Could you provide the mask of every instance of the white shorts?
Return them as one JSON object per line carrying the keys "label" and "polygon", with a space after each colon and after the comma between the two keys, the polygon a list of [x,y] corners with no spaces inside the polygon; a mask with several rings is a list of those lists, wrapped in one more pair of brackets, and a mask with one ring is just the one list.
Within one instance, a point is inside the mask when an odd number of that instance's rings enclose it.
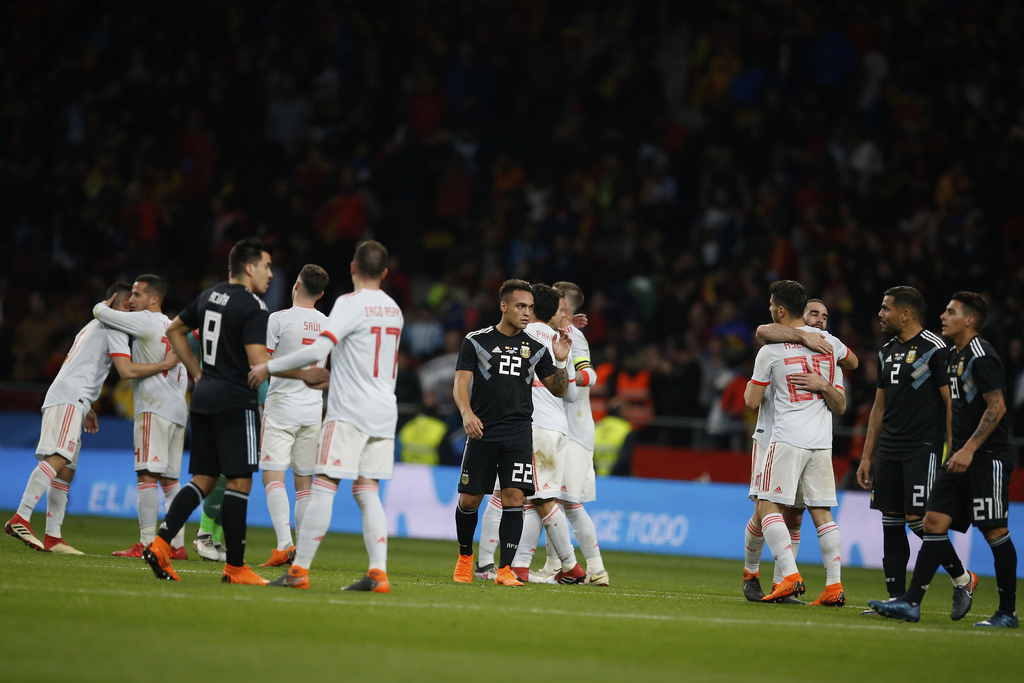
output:
{"label": "white shorts", "polygon": [[79,407],[71,404],[63,404],[46,407],[42,411],[42,420],[39,441],[36,450],[36,458],[41,461],[47,456],[54,454],[64,457],[67,461],[70,469],[75,470],[81,446],[82,427],[85,414]]}
{"label": "white shorts", "polygon": [[533,445],[534,477],[536,492],[529,499],[556,499],[564,496],[564,469],[567,453],[569,438],[562,433],[533,426]]}
{"label": "white shorts", "polygon": [[584,503],[596,500],[595,472],[593,461],[593,450],[588,449],[572,439],[568,439],[564,469],[562,494],[558,497],[566,502],[579,503]]}
{"label": "white shorts", "polygon": [[261,439],[260,468],[269,471],[284,471],[290,468],[296,476],[309,476],[313,474],[320,432],[320,425],[290,425],[281,423],[264,414],[261,429]]}
{"label": "white shorts", "polygon": [[184,443],[185,427],[153,413],[142,413],[135,416],[134,420],[135,472],[144,470],[172,479],[177,479],[181,473],[182,454]]}
{"label": "white shorts", "polygon": [[758,498],[791,507],[833,507],[837,505],[837,501],[831,449],[804,449],[773,441],[763,458],[763,464],[760,469],[760,480],[756,488]]}
{"label": "white shorts", "polygon": [[393,478],[394,462],[394,438],[373,437],[365,434],[349,423],[339,421],[325,422],[321,431],[314,470],[315,474],[323,474],[333,479],[355,479],[361,476],[365,478],[380,480],[389,480]]}

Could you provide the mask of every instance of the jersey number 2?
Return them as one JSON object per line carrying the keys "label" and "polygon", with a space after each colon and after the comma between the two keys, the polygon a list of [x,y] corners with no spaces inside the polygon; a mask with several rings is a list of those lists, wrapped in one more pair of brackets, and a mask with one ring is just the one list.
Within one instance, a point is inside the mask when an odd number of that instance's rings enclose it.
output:
{"label": "jersey number 2", "polygon": [[395,336],[395,348],[393,364],[392,378],[396,377],[400,333],[401,329],[392,327],[382,328],[378,326],[374,326],[370,328],[371,333],[376,337],[375,344],[375,349],[373,375],[375,377],[379,377],[380,354],[382,343],[382,339],[385,334],[391,336]]}

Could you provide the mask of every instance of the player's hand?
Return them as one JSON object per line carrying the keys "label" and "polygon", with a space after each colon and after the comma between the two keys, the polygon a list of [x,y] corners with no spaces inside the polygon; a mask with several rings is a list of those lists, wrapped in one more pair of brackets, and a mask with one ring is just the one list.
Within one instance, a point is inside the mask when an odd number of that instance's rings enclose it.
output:
{"label": "player's hand", "polygon": [[174,368],[178,363],[178,358],[173,349],[169,349],[165,354],[164,360],[162,361],[163,369],[166,371]]}
{"label": "player's hand", "polygon": [[117,298],[117,293],[115,293],[104,302],[107,307],[112,308],[113,308],[113,304],[114,302]]}
{"label": "player's hand", "polygon": [[582,313],[578,313],[573,315],[571,321],[573,326],[577,329],[581,330],[586,327],[588,323],[588,319],[586,315]]}
{"label": "player's hand", "polygon": [[974,453],[966,448],[961,448],[953,454],[953,455],[947,462],[946,468],[948,473],[962,473],[966,471],[971,464],[973,460]]}
{"label": "player's hand", "polygon": [[251,389],[256,389],[265,381],[269,379],[270,374],[267,363],[260,363],[259,365],[253,366],[248,375],[248,382]]}
{"label": "player's hand", "polygon": [[856,473],[858,483],[864,490],[871,490],[871,464],[869,458],[862,455],[861,461]]}
{"label": "player's hand", "polygon": [[478,439],[482,438],[483,432],[483,425],[479,418],[471,410],[465,415],[463,417],[463,424],[468,438],[474,439]]}
{"label": "player's hand", "polygon": [[556,360],[561,361],[565,361],[570,353],[572,344],[571,339],[565,328],[556,330],[556,336],[552,343],[552,351]]}
{"label": "player's hand", "polygon": [[833,351],[833,347],[820,333],[803,330],[798,330],[803,341],[803,345],[817,353],[832,355]]}
{"label": "player's hand", "polygon": [[302,374],[302,378],[306,385],[314,389],[327,389],[329,385],[330,375],[330,371],[325,368],[315,367],[305,369]]}
{"label": "player's hand", "polygon": [[98,432],[98,418],[94,409],[90,409],[83,420],[83,430],[90,434],[94,434]]}
{"label": "player's hand", "polygon": [[810,373],[796,373],[788,377],[790,377],[794,387],[800,390],[819,393],[825,390],[830,386],[828,382],[817,373],[812,372]]}

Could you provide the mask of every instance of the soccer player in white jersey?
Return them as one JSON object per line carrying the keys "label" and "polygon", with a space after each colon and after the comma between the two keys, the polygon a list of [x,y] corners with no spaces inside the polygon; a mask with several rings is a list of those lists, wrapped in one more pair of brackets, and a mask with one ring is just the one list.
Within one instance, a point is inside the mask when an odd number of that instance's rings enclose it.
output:
{"label": "soccer player in white jersey", "polygon": [[[67,506],[69,485],[73,479],[81,447],[81,432],[97,433],[99,423],[91,404],[99,397],[103,383],[111,369],[111,344],[121,349],[127,342],[124,333],[107,329],[99,320],[92,320],[79,331],[56,378],[49,388],[43,402],[41,432],[35,455],[40,462],[30,476],[17,512],[5,525],[5,532],[34,549],[65,554],[82,554],[63,541],[61,527]],[[118,368],[120,372],[142,377],[166,371],[178,362],[172,353],[156,363],[145,365],[134,364],[129,361]],[[30,524],[32,512],[45,491],[47,500],[46,531],[42,542],[34,536]],[[111,286],[107,293],[113,306],[127,312],[131,285],[121,282]]]}
{"label": "soccer player in white jersey", "polygon": [[[145,377],[132,377],[134,404],[134,446],[138,493],[137,500],[140,540],[126,550],[113,552],[114,556],[140,558],[146,546],[155,539],[159,517],[159,488],[163,490],[168,509],[180,489],[179,479],[188,411],[186,400],[187,374],[184,365],[180,363],[170,370]],[[115,359],[127,356],[138,363],[154,363],[162,359],[170,348],[165,332],[171,321],[161,310],[167,291],[166,283],[158,275],[144,274],[136,278],[129,301],[131,312],[118,311],[110,307],[111,301],[97,303],[93,310],[94,316],[108,327],[130,335],[132,347],[111,348]],[[183,527],[172,540],[172,559],[187,559]]]}
{"label": "soccer player in white jersey", "polygon": [[[760,601],[764,596],[759,580],[759,566],[764,544],[759,515],[757,513],[757,489],[766,454],[770,444],[774,420],[774,388],[769,386],[762,398],[753,435],[750,487],[748,497],[755,502],[755,512],[745,527],[745,551],[743,581],[743,593],[749,601]],[[818,353],[832,353],[832,347],[820,333],[774,323],[759,326],[755,335],[760,343],[795,343],[804,345]],[[782,514],[790,535],[794,559],[798,553],[803,515],[805,507],[798,497],[793,507],[785,507]],[[820,299],[809,299],[803,314],[804,325],[823,331],[827,329],[828,309]],[[847,355],[838,362],[843,371],[857,369],[859,362],[855,354],[847,347]],[[781,564],[776,562],[772,590],[782,581]],[[804,604],[793,596],[787,596],[781,602],[793,604]]]}
{"label": "soccer player in white jersey", "polygon": [[331,355],[330,385],[327,412],[318,447],[311,498],[299,531],[295,558],[289,570],[270,585],[308,588],[308,571],[317,550],[330,525],[334,497],[340,479],[353,479],[352,493],[362,512],[364,542],[369,556],[369,572],[344,590],[391,592],[387,572],[387,522],[378,491],[378,480],[393,478],[397,404],[395,394],[398,348],[405,317],[396,302],[379,288],[387,272],[387,249],[372,239],[357,245],[350,270],[355,291],[337,299],[324,329],[313,345],[253,368],[250,374],[250,386],[257,386],[271,374],[306,367]]}
{"label": "soccer player in white jersey", "polygon": [[[816,527],[826,573],[826,586],[814,605],[841,606],[846,603],[841,581],[840,538],[830,508],[837,504],[831,459],[832,435],[832,414],[845,412],[846,402],[838,360],[847,354],[846,346],[837,338],[825,332],[826,339],[834,350],[829,354],[816,353],[801,344],[789,343],[766,345],[758,352],[752,378],[743,395],[748,408],[757,410],[768,386],[774,385],[774,421],[772,437],[758,481],[758,510],[764,538],[781,568],[783,579],[763,601],[774,602],[789,596],[803,594],[805,586],[793,556],[790,535],[782,514],[784,507],[795,505],[798,494],[809,510]],[[806,307],[806,295],[802,286],[794,281],[777,281],[770,286],[770,309],[773,321],[792,327],[803,327],[802,313]]]}
{"label": "soccer player in white jersey", "polygon": [[[568,520],[557,500],[563,493],[569,429],[563,402],[576,400],[575,376],[573,368],[568,368],[568,388],[564,398],[556,397],[536,376],[533,381],[533,436],[535,492],[524,506],[524,526],[518,550],[512,564],[512,571],[520,581],[530,581],[529,568],[538,544],[542,525],[553,545],[561,567],[554,577],[556,583],[573,584],[585,582],[586,573],[577,563],[570,535]],[[543,344],[553,353],[551,345],[567,322],[565,300],[549,285],[533,284],[534,305],[531,323],[526,326],[526,333]]]}
{"label": "soccer player in white jersey", "polygon": [[[260,460],[268,507],[277,539],[277,547],[272,551],[270,559],[260,566],[279,566],[293,561],[295,553],[290,524],[291,511],[284,482],[286,469],[292,468],[295,489],[295,528],[299,529],[310,498],[310,491],[322,416],[323,392],[308,386],[302,379],[289,377],[284,373],[270,378],[263,413]],[[285,356],[313,343],[326,326],[327,316],[316,309],[314,304],[322,297],[329,280],[327,272],[319,266],[307,263],[301,270],[291,292],[293,307],[270,314],[267,327],[267,350],[272,355]]]}

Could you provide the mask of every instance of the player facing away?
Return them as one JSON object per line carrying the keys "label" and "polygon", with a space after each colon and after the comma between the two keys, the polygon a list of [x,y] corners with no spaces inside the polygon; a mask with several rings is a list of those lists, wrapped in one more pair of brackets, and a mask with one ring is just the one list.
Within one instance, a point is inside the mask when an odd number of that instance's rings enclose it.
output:
{"label": "player facing away", "polygon": [[[229,255],[229,279],[206,290],[184,308],[167,329],[167,339],[196,382],[190,406],[192,429],[190,472],[193,476],[173,500],[153,542],[144,550],[143,557],[158,579],[179,580],[171,563],[170,544],[192,512],[215,487],[222,473],[227,480],[222,513],[227,558],[221,582],[264,586],[267,582],[244,565],[247,503],[253,474],[258,468],[259,438],[256,391],[249,388],[247,376],[250,366],[267,361],[266,343],[267,309],[260,296],[266,293],[272,276],[270,247],[259,239],[250,237],[235,243]],[[188,336],[195,328],[201,328],[203,367],[190,352]]]}
{"label": "player facing away", "polygon": [[[892,600],[906,593],[906,578],[910,549],[905,526],[923,538],[923,522],[927,501],[951,431],[950,390],[945,377],[946,345],[940,336],[924,329],[920,323],[925,307],[924,297],[913,287],[897,286],[885,291],[878,315],[882,332],[892,337],[879,351],[876,393],[870,416],[857,478],[860,486],[872,492],[871,507],[882,512],[883,550],[882,564],[887,591]],[[963,618],[970,610],[978,576],[965,570],[953,547],[948,545],[948,556],[941,561],[954,583],[951,617],[954,621]],[[864,610],[863,614],[875,614],[875,610]]]}
{"label": "player facing away", "polygon": [[[807,507],[815,524],[826,573],[826,587],[813,605],[844,606],[845,598],[841,583],[841,564],[839,532],[830,510],[837,502],[831,459],[832,435],[832,413],[844,413],[846,402],[838,360],[846,356],[847,349],[838,338],[825,332],[825,338],[833,348],[832,354],[816,353],[801,344],[789,343],[766,345],[757,354],[752,378],[745,389],[744,398],[748,408],[757,410],[768,386],[774,385],[774,423],[771,440],[757,484],[758,510],[764,539],[780,567],[784,578],[763,601],[774,602],[787,596],[803,594],[805,586],[794,559],[789,532],[782,514],[786,506],[792,507],[799,495]],[[770,309],[773,321],[793,327],[802,327],[806,298],[803,287],[798,282],[783,280],[771,284]]]}
{"label": "player facing away", "polygon": [[[42,405],[42,423],[35,457],[40,461],[29,477],[23,497],[15,514],[5,525],[5,532],[34,549],[63,554],[83,554],[63,541],[61,529],[67,506],[69,486],[76,470],[81,447],[81,431],[94,434],[98,431],[98,420],[91,404],[98,398],[113,361],[119,361],[118,369],[123,377],[144,377],[171,369],[178,361],[172,354],[151,365],[137,365],[128,358],[113,358],[111,348],[125,348],[128,342],[123,333],[106,328],[99,320],[92,320],[79,331],[56,377],[47,392]],[[47,515],[45,533],[42,541],[35,537],[30,525],[31,514],[45,491],[47,502]],[[113,306],[122,311],[128,311],[131,284],[120,282],[109,287],[107,295]]]}
{"label": "player facing away", "polygon": [[523,531],[523,507],[525,497],[535,492],[532,426],[533,402],[532,384],[535,376],[556,398],[564,396],[568,388],[567,359],[572,343],[563,331],[556,331],[550,350],[525,332],[535,305],[531,284],[514,278],[503,283],[499,291],[501,318],[499,324],[466,334],[458,361],[453,392],[468,437],[463,457],[458,488],[460,494],[455,516],[459,555],[453,575],[454,582],[469,583],[474,580],[473,539],[478,519],[478,509],[484,494],[491,491],[496,477],[499,481],[502,512],[499,529],[500,559],[494,583],[509,586],[522,586],[511,568]]}
{"label": "player facing away", "polygon": [[[270,517],[277,537],[277,546],[264,566],[279,566],[293,561],[295,553],[290,523],[291,511],[284,482],[286,469],[292,470],[296,495],[294,513],[297,534],[309,500],[322,416],[323,392],[310,387],[300,379],[291,378],[285,373],[270,379],[263,412],[260,461]],[[329,281],[327,272],[319,266],[307,263],[301,270],[291,292],[293,307],[270,314],[267,331],[267,350],[273,356],[283,357],[312,344],[326,327],[328,318],[315,308]]]}
{"label": "player facing away", "polygon": [[[327,412],[319,439],[310,501],[298,531],[295,559],[289,569],[271,584],[277,587],[309,588],[309,568],[330,525],[334,499],[340,479],[353,479],[352,494],[361,510],[364,543],[369,557],[368,573],[344,589],[390,593],[390,583],[387,574],[387,520],[379,495],[379,481],[393,478],[397,403],[395,394],[398,352],[405,317],[396,302],[380,288],[387,271],[388,252],[382,244],[371,240],[358,243],[350,268],[354,291],[337,299],[324,328],[314,343],[252,369],[250,383],[255,387],[269,376],[323,362],[330,352],[331,364]],[[303,372],[318,372],[324,381],[328,372],[322,368],[311,368]]]}
{"label": "player facing away", "polygon": [[[764,597],[759,578],[759,568],[764,542],[758,511],[758,498],[757,493],[759,478],[770,443],[774,420],[774,387],[769,385],[762,398],[753,435],[750,484],[748,496],[755,504],[755,511],[745,528],[744,537],[745,542],[743,586],[744,595],[750,601],[761,601]],[[832,353],[832,345],[818,332],[774,323],[758,326],[756,337],[760,343],[790,343],[801,344],[818,353]],[[790,536],[794,560],[798,553],[801,537],[802,518],[806,507],[799,495],[792,506],[784,507],[782,514]],[[823,331],[827,329],[828,309],[820,299],[808,299],[802,318],[806,327]],[[845,371],[856,369],[860,363],[857,357],[847,346],[847,355],[839,360],[839,367]],[[772,591],[782,582],[781,563],[775,562]],[[805,604],[791,594],[779,601],[786,604]]]}
{"label": "player facing away", "polygon": [[982,533],[993,553],[999,604],[997,611],[989,618],[974,624],[979,627],[1019,628],[1016,611],[1017,555],[1008,530],[1009,484],[1014,458],[1005,417],[1005,373],[1001,360],[990,343],[978,336],[987,315],[987,304],[979,293],[961,291],[954,294],[941,317],[942,336],[952,344],[945,358],[945,370],[952,406],[952,454],[938,471],[924,518],[924,536],[908,591],[895,601],[872,600],[867,604],[881,615],[910,622],[920,621],[920,604],[937,569],[952,550],[947,531],[965,515]]}
{"label": "player facing away", "polygon": [[[180,489],[178,482],[188,413],[186,401],[187,377],[184,365],[180,363],[170,370],[142,378],[132,377],[134,409],[134,464],[138,486],[137,506],[141,539],[126,550],[113,552],[114,556],[142,558],[143,549],[155,539],[159,513],[159,489],[163,489],[168,509]],[[111,308],[112,299],[95,305],[93,315],[109,328],[121,331],[131,339],[131,348],[113,348],[111,353],[127,355],[138,363],[155,363],[163,359],[170,347],[165,333],[171,321],[161,310],[167,291],[166,282],[157,275],[145,274],[139,276],[133,284],[129,304],[132,312],[128,313]],[[172,541],[172,559],[187,559],[183,527]]]}
{"label": "player facing away", "polygon": [[[555,583],[576,584],[584,582],[587,574],[577,563],[571,540],[568,520],[558,500],[566,488],[564,481],[570,430],[562,401],[576,401],[575,371],[567,367],[568,384],[564,397],[555,397],[535,375],[532,382],[533,402],[533,452],[535,492],[524,506],[522,534],[512,566],[513,572],[522,583],[530,580],[529,567],[535,554],[542,526],[551,542],[560,567],[553,577]],[[535,283],[532,287],[535,303],[526,333],[542,343],[551,354],[554,341],[561,335],[568,337],[566,302],[551,286]]]}

